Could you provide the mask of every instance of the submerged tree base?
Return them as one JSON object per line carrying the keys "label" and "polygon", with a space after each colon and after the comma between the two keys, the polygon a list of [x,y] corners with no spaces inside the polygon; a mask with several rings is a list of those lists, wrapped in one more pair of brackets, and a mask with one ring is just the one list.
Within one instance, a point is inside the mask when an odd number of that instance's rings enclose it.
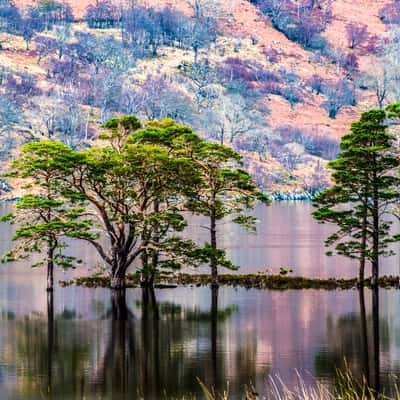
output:
{"label": "submerged tree base", "polygon": [[[357,278],[349,279],[336,279],[332,278],[326,279],[312,278],[308,278],[296,276],[290,276],[259,274],[221,274],[219,277],[219,286],[242,287],[247,288],[279,290],[300,289],[322,289],[326,290],[347,289],[352,289],[357,287]],[[211,283],[211,276],[206,274],[186,274],[182,273],[175,276],[158,278],[155,284],[155,288],[173,288],[179,286],[209,286]],[[94,276],[82,277],[67,281],[60,281],[61,286],[75,285],[94,288],[99,287],[110,287],[110,277],[95,275]],[[400,276],[382,276],[379,280],[379,287],[384,288],[400,288]],[[140,276],[133,274],[128,274],[126,281],[126,288],[140,287]],[[365,287],[371,287],[371,278],[367,278],[364,282]]]}

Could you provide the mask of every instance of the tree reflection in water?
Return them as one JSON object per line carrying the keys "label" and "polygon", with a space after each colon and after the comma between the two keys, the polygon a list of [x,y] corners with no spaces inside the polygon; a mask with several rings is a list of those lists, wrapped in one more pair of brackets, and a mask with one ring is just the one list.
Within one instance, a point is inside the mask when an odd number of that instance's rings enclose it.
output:
{"label": "tree reflection in water", "polygon": [[[381,331],[388,331],[387,321],[380,319],[379,308],[379,288],[370,289],[358,288],[359,314],[350,314],[340,318],[334,328],[328,318],[328,326],[330,350],[318,353],[315,360],[316,368],[316,376],[322,379],[330,376],[331,381],[339,383],[337,379],[337,370],[345,371],[349,369],[356,381],[360,383],[364,380],[377,394],[382,392],[386,395],[391,395],[395,392],[394,381],[390,380],[390,371],[382,371],[380,360],[381,351],[387,352],[389,347],[388,335],[381,335]],[[371,294],[371,312],[367,316],[365,297],[366,292]]]}
{"label": "tree reflection in water", "polygon": [[81,373],[89,356],[89,346],[82,339],[84,331],[73,326],[73,320],[77,317],[74,312],[67,310],[60,314],[54,316],[54,306],[53,293],[49,292],[47,299],[47,316],[41,314],[8,321],[11,326],[7,335],[9,351],[3,360],[14,366],[16,383],[11,392],[10,399],[59,399],[61,394],[67,399],[72,398],[83,390],[85,384],[84,377]]}
{"label": "tree reflection in water", "polygon": [[[202,379],[206,384],[214,386],[217,391],[222,391],[226,384],[218,379],[218,372],[225,376],[229,360],[218,353],[218,324],[226,322],[235,310],[232,306],[218,310],[218,292],[212,292],[211,310],[207,312],[196,309],[186,309],[172,303],[158,303],[153,289],[143,288],[141,302],[137,302],[137,306],[141,311],[141,316],[137,318],[127,307],[124,292],[112,293],[112,303],[111,334],[106,348],[104,362],[99,363],[102,372],[97,374],[96,393],[106,398],[114,398],[118,394],[123,398],[161,399],[165,396],[177,396],[190,393],[200,393],[197,378]],[[242,380],[235,382],[243,387],[249,382],[254,381],[255,367],[248,365]],[[209,351],[208,361],[200,363],[197,359],[199,351]],[[249,348],[241,347],[239,351],[248,352]],[[247,358],[243,355],[237,355],[237,359]]]}
{"label": "tree reflection in water", "polygon": [[178,397],[191,393],[200,393],[197,378],[220,393],[225,388],[227,378],[231,381],[232,392],[239,392],[249,383],[259,381],[266,376],[266,370],[257,370],[255,359],[257,351],[257,342],[251,338],[243,343],[237,343],[231,348],[227,336],[227,323],[236,310],[235,306],[218,308],[218,291],[211,291],[211,309],[187,308],[175,303],[157,302],[154,290],[143,289],[140,300],[128,307],[125,291],[115,291],[110,294],[110,307],[95,320],[86,320],[70,311],[55,313],[52,293],[48,298],[47,318],[44,314],[15,319],[8,328],[9,364],[14,363],[16,383],[10,398],[27,400],[36,399],[69,400],[81,398],[90,399],[162,399],[165,395]]}

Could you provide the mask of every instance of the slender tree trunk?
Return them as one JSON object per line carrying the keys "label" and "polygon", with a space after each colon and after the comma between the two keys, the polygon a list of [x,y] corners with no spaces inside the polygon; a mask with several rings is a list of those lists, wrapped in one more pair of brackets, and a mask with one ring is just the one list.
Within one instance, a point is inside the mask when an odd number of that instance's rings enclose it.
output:
{"label": "slender tree trunk", "polygon": [[[141,287],[153,288],[154,286],[155,277],[159,260],[159,254],[157,250],[153,250],[150,257],[146,252],[142,254],[142,268],[144,272],[141,275]],[[158,225],[152,227],[153,242],[159,245],[160,239],[160,234]],[[154,213],[158,213],[160,208],[159,200],[155,200],[153,204],[153,209]]]}
{"label": "slender tree trunk", "polygon": [[[371,285],[376,288],[378,284],[379,274],[379,217],[379,209],[378,188],[375,182],[374,183],[373,202],[373,245],[372,268],[372,280]],[[374,174],[374,181],[376,181],[376,171]]]}
{"label": "slender tree trunk", "polygon": [[[361,254],[359,268],[359,279],[358,284],[360,287],[364,285],[365,269],[366,256],[367,234],[367,209],[366,204],[364,207],[362,225],[361,249]],[[367,199],[363,199],[367,202],[369,200]]]}
{"label": "slender tree trunk", "polygon": [[47,286],[46,290],[49,291],[53,291],[54,285],[54,246],[52,243],[48,243],[47,258]]}
{"label": "slender tree trunk", "polygon": [[149,256],[147,252],[148,251],[146,251],[142,253],[141,258],[142,266],[142,270],[140,278],[140,284],[142,288],[144,288],[149,287],[150,283],[150,279],[149,274],[150,276],[149,265]]}
{"label": "slender tree trunk", "polygon": [[[154,282],[158,264],[159,260],[159,253],[156,251],[154,251],[152,255],[152,259],[150,277],[151,287],[153,287]],[[158,239],[157,240],[158,242]]]}
{"label": "slender tree trunk", "polygon": [[358,285],[359,287],[363,287],[364,285],[364,279],[365,263],[365,259],[363,256],[361,260],[360,258],[359,270],[359,274]]}
{"label": "slender tree trunk", "polygon": [[125,289],[126,285],[126,269],[120,266],[116,266],[118,267],[113,268],[111,272],[111,275],[110,288],[114,290],[121,290]]}
{"label": "slender tree trunk", "polygon": [[213,288],[217,288],[219,287],[218,280],[218,273],[217,258],[215,253],[217,249],[217,239],[216,234],[217,236],[216,227],[216,219],[215,210],[213,210],[210,217],[210,227],[211,243],[211,247],[213,252],[211,256],[210,262],[211,272],[211,287]]}
{"label": "slender tree trunk", "polygon": [[140,286],[143,288],[150,288],[154,287],[154,273],[152,272],[150,272],[146,274],[142,274],[140,282]]}

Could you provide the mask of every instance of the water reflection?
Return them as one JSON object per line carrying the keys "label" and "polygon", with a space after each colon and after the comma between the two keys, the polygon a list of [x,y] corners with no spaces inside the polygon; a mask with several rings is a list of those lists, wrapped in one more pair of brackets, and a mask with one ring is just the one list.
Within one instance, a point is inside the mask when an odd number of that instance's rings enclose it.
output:
{"label": "water reflection", "polygon": [[[264,393],[268,376],[278,374],[290,388],[297,382],[297,369],[308,384],[316,379],[334,385],[336,381],[336,367],[344,367],[344,356],[356,377],[366,376],[372,385],[387,391],[392,381],[391,374],[400,376],[400,290],[382,290],[374,295],[369,289],[344,291],[265,291],[225,288],[213,292],[208,288],[184,288],[150,291],[131,289],[124,293],[112,293],[107,289],[57,288],[53,297],[46,298],[43,270],[30,270],[27,264],[0,266],[0,399],[20,400],[131,399],[161,399],[166,394],[177,397],[199,392],[198,379],[222,392],[228,380],[234,399],[239,399],[245,385],[254,384],[258,392]],[[233,227],[223,226],[223,240],[231,257],[248,271],[254,271],[264,266],[294,265],[296,272],[321,276],[340,275],[355,276],[357,267],[338,258],[326,259],[322,243],[327,231],[309,218],[309,205],[283,205],[257,211],[260,220],[259,237],[250,236]],[[93,252],[74,243],[70,250],[94,263]],[[396,272],[400,265],[397,257],[386,261],[384,273]],[[8,248],[11,231],[7,227],[0,239],[0,248]],[[68,274],[81,275],[81,269]],[[201,234],[197,231],[192,234],[200,239]]]}
{"label": "water reflection", "polygon": [[[399,296],[394,291],[370,290],[358,288],[359,312],[342,315],[334,325],[331,318],[327,319],[329,349],[323,349],[317,352],[315,359],[316,376],[333,382],[337,385],[342,381],[338,376],[338,370],[349,371],[360,385],[365,381],[378,397],[378,392],[390,396],[395,396],[399,375],[398,360],[392,365],[389,361],[394,341],[398,342],[398,337],[390,335],[387,315],[381,315],[380,304],[380,296],[390,297]],[[366,305],[366,295],[370,301],[369,311]]]}
{"label": "water reflection", "polygon": [[38,313],[10,318],[4,316],[1,322],[2,334],[1,366],[6,379],[0,381],[0,388],[7,388],[6,395],[8,399],[74,399],[79,398],[92,399],[161,399],[166,394],[173,396],[199,392],[197,377],[220,392],[225,386],[227,376],[233,374],[232,390],[239,392],[247,383],[262,379],[268,371],[264,368],[258,369],[254,361],[257,350],[256,342],[250,340],[230,346],[226,336],[227,323],[238,311],[236,307],[219,307],[217,292],[211,292],[210,309],[188,308],[181,304],[169,301],[157,302],[155,291],[145,290],[133,298],[129,297],[129,306],[124,292],[115,292],[110,295],[109,305],[90,320],[86,320],[70,311],[56,312],[52,293],[48,297],[47,314]]}
{"label": "water reflection", "polygon": [[[321,291],[271,292],[252,290],[221,289],[217,291],[201,288],[154,291],[130,290],[127,294],[105,290],[67,288],[58,290],[53,301],[51,293],[42,311],[33,306],[30,311],[2,310],[0,324],[0,390],[4,399],[140,399],[161,399],[166,394],[177,397],[190,393],[199,393],[197,378],[221,392],[229,380],[231,393],[238,396],[246,385],[252,383],[260,393],[264,392],[268,376],[278,374],[290,387],[296,384],[296,369],[300,372],[308,384],[315,377],[323,382],[336,384],[336,368],[345,366],[344,358],[356,378],[361,379],[364,374],[371,386],[388,391],[393,385],[392,373],[399,374],[400,350],[400,332],[389,327],[394,318],[399,322],[398,313],[392,314],[392,304],[399,304],[399,292],[392,290],[374,294],[370,290],[329,292]],[[70,308],[72,297],[79,305],[74,309]]]}
{"label": "water reflection", "polygon": [[15,381],[13,386],[9,381],[2,382],[6,387],[5,393],[9,392],[9,399],[28,399],[57,398],[62,392],[67,398],[77,393],[81,378],[80,372],[88,355],[88,345],[81,342],[79,332],[71,328],[70,323],[74,317],[73,312],[67,312],[54,316],[53,295],[49,293],[47,315],[38,314],[9,321],[7,332],[7,342],[1,344],[8,346],[2,349],[7,351],[3,354],[2,365],[8,365],[7,378],[10,379],[10,372]]}

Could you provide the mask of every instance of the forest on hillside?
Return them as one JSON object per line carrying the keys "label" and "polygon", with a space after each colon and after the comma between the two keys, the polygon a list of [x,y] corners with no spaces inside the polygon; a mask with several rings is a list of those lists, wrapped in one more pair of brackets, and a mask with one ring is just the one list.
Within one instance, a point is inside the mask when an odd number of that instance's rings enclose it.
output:
{"label": "forest on hillside", "polygon": [[[71,4],[52,0],[40,0],[30,5],[0,0],[0,107],[1,135],[0,159],[5,163],[21,144],[33,139],[48,138],[61,141],[75,148],[89,146],[97,137],[99,126],[113,116],[119,114],[138,115],[143,121],[168,117],[191,126],[206,139],[231,146],[242,154],[246,165],[262,189],[277,193],[277,198],[287,191],[296,192],[301,197],[312,195],[330,184],[325,164],[338,155],[342,125],[369,105],[382,107],[398,98],[399,64],[399,41],[400,3],[396,1],[386,2],[378,11],[379,22],[384,26],[384,34],[378,35],[363,20],[344,23],[344,46],[336,46],[326,33],[336,18],[332,0],[264,0],[242,1],[242,7],[250,7],[263,24],[292,43],[309,58],[301,64],[287,61],[292,55],[282,51],[282,43],[264,44],[262,35],[241,32],[235,24],[235,16],[217,0],[190,0],[168,4],[162,2],[152,6],[140,1],[123,3],[110,0],[99,0],[89,4],[82,16],[77,16]],[[306,110],[313,120],[304,121]]]}

